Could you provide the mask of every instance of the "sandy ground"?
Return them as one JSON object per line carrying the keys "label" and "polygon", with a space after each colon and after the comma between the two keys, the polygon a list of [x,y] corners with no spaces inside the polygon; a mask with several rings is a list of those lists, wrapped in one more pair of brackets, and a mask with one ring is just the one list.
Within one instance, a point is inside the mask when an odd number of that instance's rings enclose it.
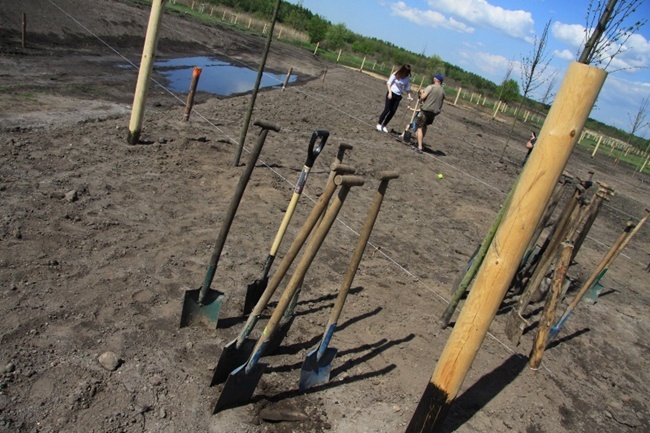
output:
{"label": "sandy ground", "polygon": [[[153,86],[148,96],[140,146],[126,143],[136,72],[116,65],[139,61],[149,10],[107,0],[29,0],[0,3],[0,193],[2,198],[0,240],[0,432],[401,432],[409,421],[449,335],[438,324],[455,277],[485,235],[521,168],[528,126],[517,126],[503,162],[498,161],[511,124],[472,104],[447,105],[426,138],[427,150],[423,155],[373,127],[383,104],[383,81],[315,58],[311,54],[274,40],[267,66],[279,74],[293,67],[299,82],[285,90],[260,91],[253,118],[276,123],[282,130],[269,133],[230,230],[212,286],[225,294],[219,329],[178,326],[185,291],[201,285],[219,231],[243,168],[232,163],[249,96],[222,98],[198,93],[190,122],[181,122],[186,97]],[[650,231],[644,227],[603,278],[604,294],[594,305],[582,304],[545,354],[543,367],[535,372],[526,363],[536,330],[531,326],[516,347],[504,335],[505,313],[517,298],[508,294],[447,418],[444,432],[650,432],[648,397],[648,273],[644,270],[650,259]],[[323,190],[340,142],[355,146],[344,158],[366,182],[352,190],[305,278],[294,324],[278,352],[263,359],[269,364],[251,403],[211,415],[222,386],[208,386],[222,347],[241,331],[240,313],[247,284],[258,278],[302,167],[313,130],[330,130],[330,139],[315,164],[277,257],[282,258]],[[594,171],[594,180],[610,184],[617,194],[605,205],[568,275],[578,284],[586,280],[629,220],[638,221],[650,202],[649,178],[577,147],[565,170],[581,178]],[[297,385],[302,361],[320,338],[379,182],[373,177],[382,170],[397,170],[401,177],[391,182],[331,346],[338,348],[330,382],[301,393]],[[256,67],[265,39],[192,23],[166,14],[158,49],[159,57],[210,55]],[[20,13],[28,14],[28,47],[20,48]],[[106,369],[97,359],[107,351],[116,354],[120,362]],[[403,105],[390,126],[399,129],[406,123]],[[251,127],[245,149],[256,144],[258,127]],[[269,412],[294,421],[267,422]],[[531,306],[533,324],[543,303]]]}

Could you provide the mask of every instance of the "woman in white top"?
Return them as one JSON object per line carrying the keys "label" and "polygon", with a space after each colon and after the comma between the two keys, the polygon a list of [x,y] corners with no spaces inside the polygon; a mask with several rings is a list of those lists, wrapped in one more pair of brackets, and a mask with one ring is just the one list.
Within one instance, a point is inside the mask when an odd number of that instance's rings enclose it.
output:
{"label": "woman in white top", "polygon": [[412,100],[410,84],[410,77],[411,69],[410,65],[406,64],[401,67],[394,73],[390,76],[387,82],[387,92],[385,102],[385,107],[379,118],[376,128],[379,131],[388,132],[386,126],[390,121],[396,112],[404,92],[408,93],[409,100]]}

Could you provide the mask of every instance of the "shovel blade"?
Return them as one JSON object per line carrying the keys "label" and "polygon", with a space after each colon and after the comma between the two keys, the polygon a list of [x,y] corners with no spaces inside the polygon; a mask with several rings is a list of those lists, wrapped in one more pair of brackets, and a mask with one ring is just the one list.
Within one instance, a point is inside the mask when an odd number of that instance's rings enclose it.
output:
{"label": "shovel blade", "polygon": [[246,316],[250,314],[262,296],[268,284],[268,276],[260,279],[256,279],[253,283],[249,284],[247,288],[243,310],[243,315]]}
{"label": "shovel blade", "polygon": [[238,349],[236,339],[227,344],[224,348],[218,361],[217,365],[214,370],[212,380],[209,386],[213,386],[222,383],[227,380],[231,372],[246,362],[252,353],[255,345],[255,340],[246,338]]}
{"label": "shovel blade", "polygon": [[522,318],[514,308],[510,314],[506,323],[505,330],[506,335],[515,346],[518,346],[522,335],[524,330],[528,324],[525,319]]}
{"label": "shovel blade", "polygon": [[245,404],[251,400],[258,383],[268,364],[262,363],[256,363],[247,374],[246,369],[247,364],[242,365],[230,373],[219,398],[213,410],[213,415],[223,410],[239,406]]}
{"label": "shovel blade", "polygon": [[181,328],[198,324],[202,324],[208,326],[213,326],[216,330],[219,314],[223,299],[223,293],[210,289],[209,288],[202,302],[199,302],[200,288],[195,290],[190,290],[185,292],[180,324]]}
{"label": "shovel blade", "polygon": [[317,354],[318,347],[307,354],[301,369],[299,386],[300,390],[305,390],[311,387],[329,382],[332,364],[332,363],[337,353],[337,348],[327,348],[319,361]]}

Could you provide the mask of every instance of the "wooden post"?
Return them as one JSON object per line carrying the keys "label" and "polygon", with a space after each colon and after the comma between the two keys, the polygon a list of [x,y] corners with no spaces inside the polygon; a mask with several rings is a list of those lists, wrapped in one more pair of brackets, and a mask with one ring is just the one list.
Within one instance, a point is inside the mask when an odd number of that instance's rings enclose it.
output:
{"label": "wooden post", "polygon": [[224,10],[222,17],[222,21],[225,21],[226,15],[226,11]]}
{"label": "wooden post", "polygon": [[479,104],[481,100],[483,95],[480,95],[479,93],[476,103],[476,105],[480,105]]}
{"label": "wooden post", "polygon": [[574,61],[569,67],[545,123],[540,131],[535,150],[524,167],[512,200],[489,249],[458,319],[440,356],[436,367],[407,429],[407,433],[431,432],[440,427],[471,366],[516,272],[535,227],[576,144],[579,132],[585,124],[606,77],[606,72]]}
{"label": "wooden post", "polygon": [[645,162],[644,162],[639,170],[639,172],[643,172],[645,168],[648,163],[649,158],[650,160],[650,155],[648,155],[645,160]]}
{"label": "wooden post", "polygon": [[455,100],[453,105],[456,106],[457,104],[457,102],[461,93],[462,89],[462,87],[459,87]]}
{"label": "wooden post", "polygon": [[210,16],[212,17],[214,15],[214,11],[215,7],[213,5],[211,8]]}
{"label": "wooden post", "polygon": [[249,18],[249,20],[247,28],[251,29],[250,28],[252,24],[252,18]]}
{"label": "wooden post", "polygon": [[529,357],[529,365],[536,370],[540,366],[547,342],[551,327],[555,322],[557,308],[560,296],[572,254],[573,247],[570,242],[565,241],[562,245],[557,264],[555,267],[551,292],[547,300],[538,326],[539,326],[533,347]]}
{"label": "wooden post", "polygon": [[501,105],[501,101],[499,99],[498,103],[495,104],[495,109],[492,118],[493,119],[495,118],[499,109]]}
{"label": "wooden post", "polygon": [[321,42],[317,42],[315,49],[313,53],[314,56],[318,55],[317,54],[317,52],[319,48],[319,43]]}
{"label": "wooden post", "polygon": [[482,106],[484,106],[486,102],[487,98],[487,96],[484,96],[482,104]]}
{"label": "wooden post", "polygon": [[602,134],[599,138],[597,143],[592,153],[591,157],[593,158],[597,152],[598,149],[600,145],[603,138],[603,136]]}
{"label": "wooden post", "polygon": [[272,39],[273,29],[276,22],[281,1],[282,0],[277,0],[272,15],[269,34],[267,36],[264,50],[261,61],[259,66],[255,84],[251,94],[249,105],[245,117],[244,124],[242,128],[233,164],[234,166],[238,166],[251,118],[260,84],[263,74],[265,65],[271,45]]}
{"label": "wooden post", "polygon": [[140,137],[146,97],[149,85],[149,79],[152,71],[157,44],[160,24],[161,24],[165,4],[167,0],[153,0],[143,51],[135,92],[127,142],[132,145],[137,144]]}
{"label": "wooden post", "polygon": [[184,112],[183,121],[188,121],[189,119],[193,104],[194,97],[199,78],[203,68],[198,67],[194,67],[192,77],[191,83]]}
{"label": "wooden post", "polygon": [[361,65],[359,69],[359,71],[363,71],[363,68],[365,64],[366,58],[365,56],[362,61]]}
{"label": "wooden post", "polygon": [[193,0],[191,4],[190,10],[194,10],[194,0]]}
{"label": "wooden post", "polygon": [[237,25],[238,21],[239,14],[237,14],[236,16],[235,14],[234,20],[235,21],[233,21],[235,25]]}
{"label": "wooden post", "polygon": [[282,88],[283,92],[285,90],[286,86],[287,85],[291,75],[292,71],[292,69],[294,68],[290,67],[287,74],[284,82]]}
{"label": "wooden post", "polygon": [[339,49],[339,50],[336,62],[337,64],[339,61],[342,53],[342,49]]}
{"label": "wooden post", "polygon": [[22,48],[26,48],[26,40],[27,26],[27,22],[26,13],[22,12],[21,36],[21,44]]}

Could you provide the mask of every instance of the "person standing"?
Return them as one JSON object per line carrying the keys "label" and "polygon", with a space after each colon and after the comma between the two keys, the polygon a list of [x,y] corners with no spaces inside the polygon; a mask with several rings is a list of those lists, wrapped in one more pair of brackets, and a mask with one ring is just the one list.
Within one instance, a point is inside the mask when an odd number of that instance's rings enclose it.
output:
{"label": "person standing", "polygon": [[383,111],[380,115],[376,128],[379,131],[388,132],[386,126],[390,121],[396,112],[404,92],[408,93],[408,98],[412,100],[410,82],[411,67],[407,63],[399,68],[396,72],[391,75],[386,83],[387,87],[387,91],[385,99],[385,106]]}
{"label": "person standing", "polygon": [[521,166],[525,165],[525,164],[531,153],[536,143],[537,137],[535,132],[531,130],[531,135],[530,140],[526,143],[526,147],[528,150],[524,160]]}
{"label": "person standing", "polygon": [[415,150],[419,153],[423,153],[423,140],[427,130],[427,126],[432,124],[436,116],[441,112],[445,98],[445,94],[442,85],[444,78],[440,73],[433,77],[433,83],[420,92],[420,113],[416,119],[416,127],[417,125],[416,135],[418,146]]}

